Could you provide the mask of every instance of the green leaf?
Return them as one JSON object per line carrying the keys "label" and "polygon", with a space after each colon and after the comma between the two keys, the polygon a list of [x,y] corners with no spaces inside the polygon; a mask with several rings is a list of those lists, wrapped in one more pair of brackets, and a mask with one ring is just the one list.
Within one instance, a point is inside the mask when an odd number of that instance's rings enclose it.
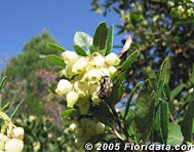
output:
{"label": "green leaf", "polygon": [[149,138],[151,133],[153,120],[154,116],[154,109],[155,105],[154,100],[154,92],[152,88],[151,84],[149,80],[148,79],[145,83],[145,85],[140,92],[138,97],[136,101],[135,114],[135,123],[137,128],[138,134],[139,137],[144,140],[145,144],[147,142]]}
{"label": "green leaf", "polygon": [[90,111],[92,115],[93,116],[98,120],[103,123],[107,125],[112,126],[114,121],[113,117],[114,119],[114,117],[110,110],[110,109],[105,103],[101,102],[99,105],[93,106],[91,107]]}
{"label": "green leaf", "polygon": [[8,76],[4,76],[0,82],[0,94],[1,92],[1,91],[3,87],[3,85],[7,77]]}
{"label": "green leaf", "polygon": [[155,140],[165,144],[167,141],[168,132],[169,116],[169,106],[167,102],[163,101],[161,101],[158,107],[156,114],[155,113],[154,128],[155,138],[159,138]]}
{"label": "green leaf", "polygon": [[168,127],[168,133],[167,144],[176,147],[174,146],[181,145],[182,143],[184,138],[181,131],[181,127],[177,124],[174,124],[170,123]]}
{"label": "green leaf", "polygon": [[171,91],[170,96],[170,101],[172,101],[181,91],[185,86],[185,85],[186,84],[182,83],[179,85]]}
{"label": "green leaf", "polygon": [[83,48],[78,45],[73,45],[73,47],[77,54],[83,56],[87,56],[87,54]]}
{"label": "green leaf", "polygon": [[183,20],[179,20],[173,24],[175,25],[173,26],[179,26],[185,24],[190,24],[194,23],[194,20],[192,16],[191,18],[181,19]]}
{"label": "green leaf", "polygon": [[66,65],[61,57],[58,56],[54,54],[49,54],[51,55],[40,55],[40,58],[45,58],[55,63],[55,64],[60,66],[65,67]]}
{"label": "green leaf", "polygon": [[74,36],[74,41],[75,45],[77,45],[81,47],[85,46],[88,50],[91,45],[92,45],[93,41],[92,37],[88,34],[83,32],[76,32]]}
{"label": "green leaf", "polygon": [[159,81],[160,80],[162,80],[164,84],[168,84],[170,79],[170,75],[171,65],[170,58],[168,57],[166,57],[161,66],[160,73]]}
{"label": "green leaf", "polygon": [[8,101],[1,109],[1,111],[5,111],[10,107],[10,103]]}
{"label": "green leaf", "polygon": [[61,111],[61,115],[63,118],[67,118],[78,115],[79,113],[80,112],[76,109],[72,108],[70,109],[68,109],[62,112]]}
{"label": "green leaf", "polygon": [[183,121],[181,121],[180,125],[181,123],[181,126],[182,132],[184,136],[184,140],[187,141],[188,141],[192,142],[193,138],[192,130],[193,126],[193,122],[194,112],[193,108],[194,106],[194,94],[193,97],[188,106],[188,108],[185,114]]}
{"label": "green leaf", "polygon": [[64,52],[67,50],[65,49],[59,45],[55,43],[49,42],[48,44],[47,42],[47,46],[50,50],[51,49],[59,51]]}
{"label": "green leaf", "polygon": [[136,51],[132,52],[129,56],[123,63],[121,66],[121,67],[123,70],[127,70],[131,64],[137,60],[138,52],[139,51]]}
{"label": "green leaf", "polygon": [[194,87],[194,65],[193,63],[192,70],[191,78],[190,78],[193,85]]}
{"label": "green leaf", "polygon": [[125,112],[124,115],[124,119],[125,119],[128,113],[131,101],[133,96],[136,92],[140,85],[142,85],[143,81],[139,81],[141,82],[137,83],[133,90],[131,92],[127,101],[126,106]]}
{"label": "green leaf", "polygon": [[101,22],[97,27],[94,35],[93,46],[96,47],[97,50],[95,50],[103,55],[105,55],[106,47],[106,42],[108,34],[108,30],[107,26],[105,22]]}
{"label": "green leaf", "polygon": [[11,119],[12,119],[14,115],[15,115],[19,108],[25,100],[24,98],[23,100],[21,100],[19,104],[15,107],[14,111],[11,113],[10,118]]}
{"label": "green leaf", "polygon": [[105,55],[109,55],[107,54],[111,53],[113,45],[113,40],[114,28],[115,27],[111,26],[110,27],[108,30],[108,34],[106,42],[106,51]]}
{"label": "green leaf", "polygon": [[109,104],[113,106],[119,102],[123,94],[123,81],[125,77],[125,74],[124,73],[120,73],[116,78],[115,76],[115,81],[113,78],[112,82],[113,80],[113,89],[111,93],[110,97],[107,102],[109,102]]}

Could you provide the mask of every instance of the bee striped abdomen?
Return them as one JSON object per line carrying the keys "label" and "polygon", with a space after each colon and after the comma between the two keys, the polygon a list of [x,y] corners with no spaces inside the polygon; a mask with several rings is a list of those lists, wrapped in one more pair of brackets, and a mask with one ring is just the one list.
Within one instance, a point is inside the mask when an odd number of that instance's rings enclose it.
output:
{"label": "bee striped abdomen", "polygon": [[109,77],[107,76],[103,76],[101,79],[100,85],[101,83],[101,85],[99,93],[99,98],[104,99],[105,99],[109,98],[112,91],[112,87],[113,85]]}

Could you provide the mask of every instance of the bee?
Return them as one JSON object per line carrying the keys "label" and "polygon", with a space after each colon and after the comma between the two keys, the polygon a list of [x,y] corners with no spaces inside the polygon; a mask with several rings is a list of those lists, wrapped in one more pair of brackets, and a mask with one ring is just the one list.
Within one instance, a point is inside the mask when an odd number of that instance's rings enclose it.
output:
{"label": "bee", "polygon": [[104,99],[106,99],[110,97],[112,91],[113,83],[112,83],[110,78],[107,76],[102,76],[101,80],[100,81],[100,87],[99,94],[99,98]]}

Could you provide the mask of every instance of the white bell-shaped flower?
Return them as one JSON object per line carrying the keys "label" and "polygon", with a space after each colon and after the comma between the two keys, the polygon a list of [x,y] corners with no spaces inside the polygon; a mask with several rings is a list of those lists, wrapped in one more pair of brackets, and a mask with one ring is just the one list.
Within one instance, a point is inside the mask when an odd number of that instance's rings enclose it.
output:
{"label": "white bell-shaped flower", "polygon": [[76,123],[71,123],[69,127],[69,130],[73,132],[74,131],[75,131],[77,127]]}
{"label": "white bell-shaped flower", "polygon": [[75,63],[72,68],[72,74],[74,75],[82,73],[85,69],[87,65],[87,61],[86,58],[82,57],[83,58],[78,59]]}
{"label": "white bell-shaped flower", "polygon": [[78,100],[78,98],[79,98],[77,93],[74,91],[69,91],[71,92],[67,93],[66,98],[67,103],[67,107],[71,108],[75,105]]}
{"label": "white bell-shaped flower", "polygon": [[19,139],[23,140],[24,138],[24,129],[21,127],[17,127],[13,129],[13,137]]}
{"label": "white bell-shaped flower", "polygon": [[58,83],[57,87],[56,92],[57,93],[60,95],[64,95],[68,93],[68,92],[72,90],[73,86],[71,83],[70,81],[69,83],[69,81],[65,79],[61,79]]}
{"label": "white bell-shaped flower", "polygon": [[103,134],[105,131],[105,125],[103,123],[99,122],[98,121],[95,127],[96,131],[96,134]]}
{"label": "white bell-shaped flower", "polygon": [[98,93],[100,90],[100,82],[94,83],[88,82],[88,90],[87,91],[89,96],[93,96],[94,94],[98,94]]}
{"label": "white bell-shaped flower", "polygon": [[115,53],[111,53],[109,54],[105,57],[105,61],[109,64],[115,66],[119,65],[120,61],[120,60],[116,54]]}
{"label": "white bell-shaped flower", "polygon": [[5,151],[8,152],[22,152],[23,148],[24,148],[24,144],[22,140],[14,138],[13,138],[9,140],[8,140],[5,145]]}
{"label": "white bell-shaped flower", "polygon": [[0,134],[0,151],[3,151],[5,147],[5,143],[4,136],[3,134]]}
{"label": "white bell-shaped flower", "polygon": [[111,65],[108,69],[111,77],[117,70],[116,67],[112,66]]}
{"label": "white bell-shaped flower", "polygon": [[87,77],[88,75],[88,80],[92,83],[94,83],[99,82],[102,76],[102,75],[101,71],[97,70],[93,69],[95,70],[92,70],[88,71]]}
{"label": "white bell-shaped flower", "polygon": [[61,54],[61,55],[64,60],[65,63],[67,64],[71,64],[75,63],[78,59],[79,57],[75,52],[71,51],[66,51]]}
{"label": "white bell-shaped flower", "polygon": [[88,87],[87,82],[83,82],[77,81],[74,83],[74,88],[77,93],[79,97],[82,97],[86,95],[86,91],[87,87]]}
{"label": "white bell-shaped flower", "polygon": [[105,58],[101,55],[100,54],[95,52],[94,54],[93,52],[93,58],[90,62],[92,66],[93,65],[94,68],[102,68],[103,67],[105,62]]}

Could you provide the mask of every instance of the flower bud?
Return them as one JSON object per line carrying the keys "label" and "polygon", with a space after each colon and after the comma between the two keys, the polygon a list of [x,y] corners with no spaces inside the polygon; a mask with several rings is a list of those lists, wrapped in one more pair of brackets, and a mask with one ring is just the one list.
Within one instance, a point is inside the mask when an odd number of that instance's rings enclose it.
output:
{"label": "flower bud", "polygon": [[110,76],[112,76],[117,70],[114,66],[110,66],[109,69]]}
{"label": "flower bud", "polygon": [[95,127],[96,129],[96,133],[99,134],[103,134],[105,131],[105,125],[103,123],[99,122],[98,122]]}
{"label": "flower bud", "polygon": [[72,84],[67,80],[63,79],[59,81],[57,87],[56,92],[60,95],[64,95],[70,91],[71,91],[73,87]]}
{"label": "flower bud", "polygon": [[75,52],[71,51],[66,51],[62,53],[62,58],[63,58],[65,63],[67,64],[71,64],[75,63],[78,59],[79,57]]}
{"label": "flower bud", "polygon": [[75,132],[76,127],[77,127],[75,123],[73,123],[69,126],[69,130],[73,132],[74,130]]}
{"label": "flower bud", "polygon": [[9,140],[8,140],[5,145],[5,151],[8,152],[22,152],[23,148],[24,148],[24,144],[22,140],[14,138],[13,138]]}
{"label": "flower bud", "polygon": [[78,94],[74,91],[69,91],[71,92],[67,93],[66,99],[67,103],[67,107],[72,108],[76,103],[78,99]]}
{"label": "flower bud", "polygon": [[105,57],[105,61],[109,64],[115,66],[119,65],[120,61],[120,60],[116,54],[115,53],[111,53],[109,54]]}
{"label": "flower bud", "polygon": [[13,137],[18,139],[23,140],[24,138],[24,129],[21,127],[17,127],[13,129]]}
{"label": "flower bud", "polygon": [[87,62],[85,58],[84,57],[79,59],[75,62],[75,63],[72,68],[72,74],[74,75],[82,73],[85,69],[87,65]]}

